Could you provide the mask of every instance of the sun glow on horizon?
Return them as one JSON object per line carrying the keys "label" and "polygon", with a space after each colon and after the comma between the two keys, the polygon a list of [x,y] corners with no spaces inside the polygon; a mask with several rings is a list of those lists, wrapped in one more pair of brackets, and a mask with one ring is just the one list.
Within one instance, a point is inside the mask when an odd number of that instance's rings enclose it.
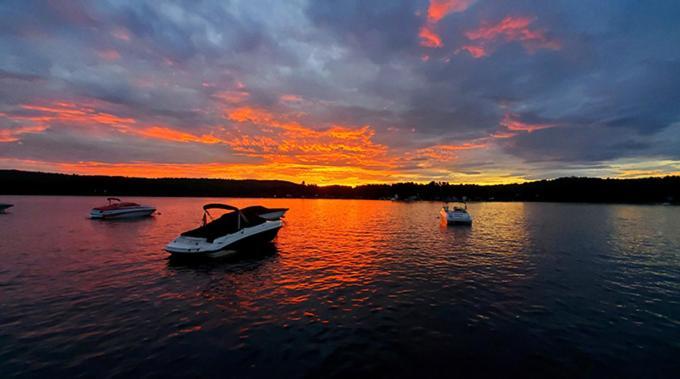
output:
{"label": "sun glow on horizon", "polygon": [[[430,183],[434,179],[415,173],[402,173],[395,171],[386,171],[374,170],[357,167],[340,167],[316,165],[284,164],[275,163],[267,164],[234,164],[212,163],[200,164],[139,162],[121,163],[93,162],[56,162],[23,161],[0,159],[0,168],[8,168],[31,171],[52,172],[67,174],[116,176],[147,178],[188,178],[281,180],[297,183],[303,182],[318,185],[343,185],[354,186],[368,184],[386,184],[402,182],[411,182],[423,184]],[[523,178],[499,172],[488,175],[452,174],[444,178],[440,172],[438,181],[465,184],[481,184],[479,185],[518,183],[528,181]]]}

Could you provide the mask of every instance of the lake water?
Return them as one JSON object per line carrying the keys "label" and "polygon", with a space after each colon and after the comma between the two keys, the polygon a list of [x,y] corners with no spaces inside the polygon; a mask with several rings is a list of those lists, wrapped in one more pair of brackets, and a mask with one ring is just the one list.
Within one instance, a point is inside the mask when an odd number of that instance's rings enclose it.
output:
{"label": "lake water", "polygon": [[[140,377],[341,377],[356,376],[397,377],[412,376],[677,377],[680,372],[680,207],[533,203],[475,203],[468,206],[475,220],[473,227],[445,227],[438,220],[439,203],[342,200],[154,198],[126,199],[158,206],[160,216],[125,223],[87,220],[89,209],[102,203],[104,199],[80,197],[4,197],[0,200],[16,204],[8,214],[0,215],[0,377]],[[290,208],[285,225],[272,245],[223,260],[194,263],[171,262],[162,247],[178,234],[200,224],[203,203],[218,201],[243,206],[254,204]]]}

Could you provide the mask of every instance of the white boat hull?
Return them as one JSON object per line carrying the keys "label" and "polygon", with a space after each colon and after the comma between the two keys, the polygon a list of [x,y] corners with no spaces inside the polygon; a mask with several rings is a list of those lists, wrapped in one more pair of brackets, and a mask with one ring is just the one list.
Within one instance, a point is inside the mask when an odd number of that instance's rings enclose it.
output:
{"label": "white boat hull", "polygon": [[284,223],[279,220],[275,220],[244,228],[234,233],[217,238],[209,243],[206,238],[186,236],[180,236],[168,244],[164,249],[174,257],[205,257],[216,258],[234,254],[238,251],[239,248],[252,243],[271,241],[276,235]]}
{"label": "white boat hull", "polygon": [[448,212],[443,209],[439,212],[443,221],[450,225],[472,225],[472,218],[469,214],[465,212],[449,211]]}
{"label": "white boat hull", "polygon": [[126,209],[120,209],[100,211],[98,210],[92,210],[90,214],[90,219],[116,219],[131,218],[146,217],[151,215],[157,210],[153,207],[149,207],[144,206],[138,207]]}

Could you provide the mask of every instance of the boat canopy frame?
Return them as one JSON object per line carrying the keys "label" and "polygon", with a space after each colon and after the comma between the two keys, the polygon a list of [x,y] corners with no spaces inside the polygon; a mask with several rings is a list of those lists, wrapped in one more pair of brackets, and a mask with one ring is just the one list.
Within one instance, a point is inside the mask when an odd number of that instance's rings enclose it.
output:
{"label": "boat canopy frame", "polygon": [[206,211],[209,209],[222,209],[235,211],[240,212],[240,209],[234,206],[228,205],[229,204],[213,203],[208,203],[210,204],[205,204],[203,207],[204,211]]}
{"label": "boat canopy frame", "polygon": [[208,222],[208,217],[213,221],[213,216],[209,213],[208,209],[219,209],[233,211],[238,214],[237,221],[237,227],[240,231],[241,227],[241,221],[248,224],[248,220],[238,207],[232,206],[227,204],[215,203],[210,203],[203,206],[204,213],[202,219],[202,223],[204,227]]}

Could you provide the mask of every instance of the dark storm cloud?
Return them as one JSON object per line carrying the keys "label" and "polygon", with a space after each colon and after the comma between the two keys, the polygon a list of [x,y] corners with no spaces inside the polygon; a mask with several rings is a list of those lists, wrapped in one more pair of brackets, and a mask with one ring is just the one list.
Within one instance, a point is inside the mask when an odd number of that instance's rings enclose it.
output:
{"label": "dark storm cloud", "polygon": [[401,1],[371,2],[356,0],[348,1],[311,1],[307,10],[307,14],[312,23],[319,28],[332,31],[341,43],[353,50],[360,51],[360,54],[369,57],[373,62],[383,63],[387,62],[402,52],[410,53],[418,41],[418,30],[424,17],[416,15],[418,10],[423,10],[427,3],[420,1]]}

